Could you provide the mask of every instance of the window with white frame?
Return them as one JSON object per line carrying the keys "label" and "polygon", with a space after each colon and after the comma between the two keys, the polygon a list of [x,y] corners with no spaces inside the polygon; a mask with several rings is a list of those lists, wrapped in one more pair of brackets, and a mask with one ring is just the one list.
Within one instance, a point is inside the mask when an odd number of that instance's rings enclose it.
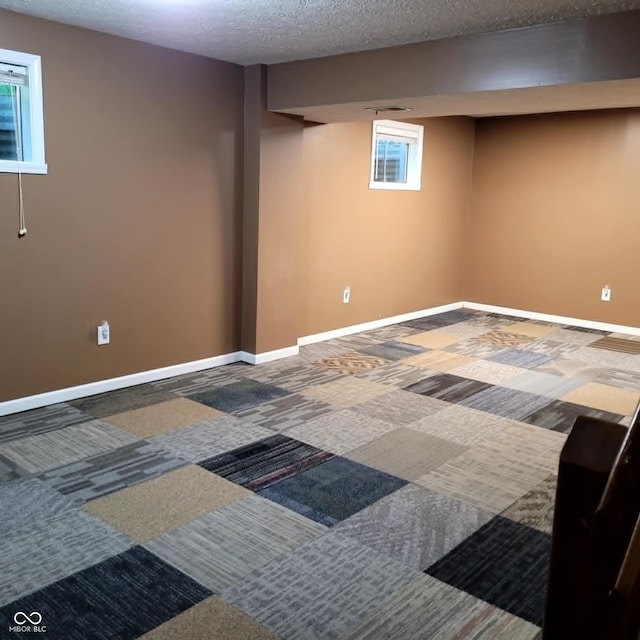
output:
{"label": "window with white frame", "polygon": [[370,189],[420,190],[421,183],[423,142],[424,126],[389,120],[373,120],[370,183]]}
{"label": "window with white frame", "polygon": [[0,172],[42,174],[47,172],[44,143],[44,124],[41,73],[41,61],[39,56],[7,50],[0,49]]}

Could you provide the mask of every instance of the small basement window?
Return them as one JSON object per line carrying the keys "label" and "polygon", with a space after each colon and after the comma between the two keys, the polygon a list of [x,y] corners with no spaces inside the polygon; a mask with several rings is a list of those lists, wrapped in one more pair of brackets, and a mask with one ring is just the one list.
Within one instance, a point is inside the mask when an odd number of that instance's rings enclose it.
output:
{"label": "small basement window", "polygon": [[43,174],[47,172],[44,148],[44,125],[41,72],[41,60],[39,56],[7,50],[0,49],[0,172]]}
{"label": "small basement window", "polygon": [[424,126],[389,120],[374,120],[373,125],[370,183],[369,189],[420,190],[421,184],[423,139]]}

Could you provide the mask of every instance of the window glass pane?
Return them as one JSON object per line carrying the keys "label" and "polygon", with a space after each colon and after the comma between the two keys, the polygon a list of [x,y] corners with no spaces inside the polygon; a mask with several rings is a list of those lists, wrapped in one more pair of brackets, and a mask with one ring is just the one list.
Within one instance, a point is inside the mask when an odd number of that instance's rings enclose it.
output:
{"label": "window glass pane", "polygon": [[15,117],[18,115],[17,102],[17,97],[18,87],[0,83],[0,159],[7,160],[18,160],[18,124]]}
{"label": "window glass pane", "polygon": [[376,151],[374,169],[374,181],[379,182],[407,183],[407,172],[409,149],[409,143],[390,140],[378,139],[376,143]]}

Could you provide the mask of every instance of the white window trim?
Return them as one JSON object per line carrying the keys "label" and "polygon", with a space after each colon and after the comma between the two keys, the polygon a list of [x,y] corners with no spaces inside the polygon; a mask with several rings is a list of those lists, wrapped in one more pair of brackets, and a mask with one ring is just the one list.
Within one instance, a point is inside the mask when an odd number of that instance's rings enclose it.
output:
{"label": "white window trim", "polygon": [[0,160],[0,173],[46,174],[48,169],[45,159],[44,124],[41,61],[41,56],[8,50],[0,49],[0,62],[18,65],[26,67],[29,80],[29,93],[30,107],[32,160],[28,161]]}
{"label": "white window trim", "polygon": [[[388,120],[373,120],[372,127],[371,160],[369,189],[384,190],[400,190],[419,191],[421,187],[424,126],[400,121]],[[410,154],[407,169],[407,183],[374,181],[375,171],[375,158],[377,137],[379,133],[391,134],[403,138],[412,143],[409,147]]]}

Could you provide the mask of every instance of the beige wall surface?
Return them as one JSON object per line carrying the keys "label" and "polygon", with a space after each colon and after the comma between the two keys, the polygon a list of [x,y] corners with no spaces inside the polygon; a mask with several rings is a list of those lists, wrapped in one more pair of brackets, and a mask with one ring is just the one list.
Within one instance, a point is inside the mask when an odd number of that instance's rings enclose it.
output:
{"label": "beige wall surface", "polygon": [[[458,301],[462,296],[462,271],[460,259],[468,210],[474,135],[474,121],[464,118],[414,121],[425,125],[422,188],[419,192],[369,190],[371,142],[371,123],[332,124],[306,127],[304,134],[305,197],[303,211],[307,226],[303,267],[306,272],[301,336]],[[342,304],[342,291],[347,284],[351,287],[351,304]]]}
{"label": "beige wall surface", "polygon": [[[48,175],[23,178],[28,236],[18,241],[17,175],[0,173],[0,401],[230,352],[238,348],[239,243],[238,150],[241,129],[242,70],[236,66],[6,12],[0,12],[1,47],[42,55]],[[112,341],[109,346],[96,347],[96,324],[105,319],[111,323]]]}
{"label": "beige wall surface", "polygon": [[[640,131],[640,109],[479,120],[476,125],[472,204],[466,267],[466,299],[483,303],[599,321],[640,326]],[[611,303],[600,301],[601,288],[608,284],[612,289]]]}

